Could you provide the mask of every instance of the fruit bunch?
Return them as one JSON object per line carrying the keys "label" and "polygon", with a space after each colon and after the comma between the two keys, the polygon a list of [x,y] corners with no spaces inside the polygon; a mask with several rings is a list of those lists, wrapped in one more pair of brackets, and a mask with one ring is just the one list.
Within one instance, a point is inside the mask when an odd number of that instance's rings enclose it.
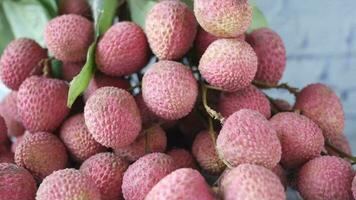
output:
{"label": "fruit bunch", "polygon": [[[356,197],[356,178],[352,165],[356,163],[344,134],[344,112],[338,96],[326,85],[319,83],[311,84],[300,90],[280,83],[286,64],[286,51],[282,40],[278,34],[269,28],[249,29],[253,17],[252,9],[247,0],[194,0],[194,9],[190,9],[184,2],[177,0],[165,0],[157,2],[147,14],[144,28],[131,21],[120,20],[102,34],[98,34],[86,1],[67,1],[60,3],[60,15],[49,22],[44,31],[46,49],[31,39],[22,38],[12,41],[3,52],[0,62],[0,78],[5,85],[12,90],[0,103],[0,197],[9,200],[120,200],[176,200],[180,199],[201,200],[223,199],[228,200],[286,200],[286,188],[293,188],[306,200],[351,200]],[[88,83],[83,82],[78,84],[86,90],[71,104],[71,90],[91,63],[97,70]],[[285,89],[296,97],[295,105],[291,105],[284,100],[271,98],[264,92],[270,88]],[[60,76],[54,75],[52,61],[61,62]]]}

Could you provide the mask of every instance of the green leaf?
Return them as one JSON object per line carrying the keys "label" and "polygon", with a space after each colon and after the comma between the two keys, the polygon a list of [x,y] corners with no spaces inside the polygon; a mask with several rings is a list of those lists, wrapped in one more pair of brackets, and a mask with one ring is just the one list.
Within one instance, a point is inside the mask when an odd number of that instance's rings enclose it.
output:
{"label": "green leaf", "polygon": [[143,28],[144,28],[145,20],[146,15],[157,2],[156,2],[152,0],[128,0],[129,10],[130,8],[131,17],[132,21],[133,21],[139,25]]}
{"label": "green leaf", "polygon": [[94,16],[95,22],[97,26],[97,30],[96,30],[98,35],[101,35],[107,31],[111,26],[113,22],[114,18],[116,14],[116,11],[121,1],[117,0],[94,0],[92,6],[93,6]]}
{"label": "green leaf", "polygon": [[180,0],[183,2],[192,10],[193,10],[193,8],[194,0]]}
{"label": "green leaf", "polygon": [[253,17],[252,22],[248,30],[248,32],[252,32],[254,30],[259,28],[268,27],[268,22],[266,18],[262,12],[257,6],[256,4],[252,3],[253,11]]}
{"label": "green leaf", "polygon": [[51,73],[54,78],[56,78],[61,79],[62,77],[62,62],[60,60],[54,59],[52,60],[51,61]]}
{"label": "green leaf", "polygon": [[58,14],[58,8],[56,0],[38,0],[46,9],[52,18],[56,17]]}
{"label": "green leaf", "polygon": [[14,37],[10,26],[4,14],[2,5],[0,0],[0,56],[3,50],[11,40],[13,40]]}

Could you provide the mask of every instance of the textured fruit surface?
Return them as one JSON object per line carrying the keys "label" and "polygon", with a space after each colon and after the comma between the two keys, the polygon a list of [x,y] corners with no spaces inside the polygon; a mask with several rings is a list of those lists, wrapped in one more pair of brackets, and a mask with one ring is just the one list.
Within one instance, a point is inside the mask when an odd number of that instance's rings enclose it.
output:
{"label": "textured fruit surface", "polygon": [[37,76],[33,76],[26,79],[20,87],[18,92],[17,101],[18,113],[25,128],[31,132],[44,131],[52,131],[60,125],[63,120],[69,112],[69,110],[67,106],[68,86],[64,81],[42,77]]}
{"label": "textured fruit surface", "polygon": [[219,158],[214,145],[211,137],[208,131],[201,131],[195,138],[192,148],[192,153],[200,166],[206,171],[211,174],[219,174],[224,170],[225,166],[225,164]]}
{"label": "textured fruit surface", "polygon": [[140,158],[136,162],[129,166],[129,167],[124,174],[122,188],[123,195],[126,200],[143,200],[148,193],[152,188],[155,185],[164,177],[176,169],[176,166],[173,159],[169,156],[165,154],[161,153],[151,153]]}
{"label": "textured fruit surface", "polygon": [[16,164],[29,170],[34,177],[39,181],[41,180],[53,172],[60,169],[64,169],[66,167],[68,158],[65,147],[61,141],[57,137],[51,133],[43,132],[38,132],[36,133],[27,135],[19,145],[16,149],[15,154],[15,160]]}
{"label": "textured fruit surface", "polygon": [[339,98],[329,87],[325,85],[320,83],[315,83],[317,84],[312,84],[302,89],[302,91],[298,94],[295,106],[295,108],[301,110],[302,114],[306,116],[315,122],[323,131],[324,136],[327,138],[338,135],[343,133],[345,121],[343,108]]}
{"label": "textured fruit surface", "polygon": [[282,77],[286,64],[286,52],[283,41],[279,35],[271,29],[267,28],[260,28],[247,35],[246,41],[252,46],[255,51],[258,58],[258,69],[256,74],[255,79],[262,82],[273,84],[277,84]]}
{"label": "textured fruit surface", "polygon": [[90,6],[86,0],[61,0],[59,4],[59,13],[60,15],[67,14],[73,14],[80,15],[87,18],[90,18],[92,14],[91,15],[91,10]]}
{"label": "textured fruit surface", "polygon": [[199,70],[204,79],[210,84],[217,87],[227,91],[232,92],[239,90],[246,87],[250,85],[256,73],[257,69],[257,57],[254,51],[250,45],[244,41],[240,41],[236,39],[219,39],[211,44],[205,52],[202,57],[199,63]]}
{"label": "textured fruit surface", "polygon": [[87,19],[81,16],[73,14],[59,16],[49,21],[45,29],[44,37],[47,47],[52,54],[58,59],[63,61],[72,62],[76,62],[85,61],[86,57],[87,50],[93,40],[94,34],[93,26],[91,22]]}
{"label": "textured fruit surface", "polygon": [[70,82],[76,75],[78,75],[84,65],[84,63],[80,62],[63,62],[62,66],[61,67],[62,76],[63,80]]}
{"label": "textured fruit surface", "polygon": [[302,165],[309,160],[319,156],[324,146],[324,138],[321,129],[313,121],[306,117],[296,113],[288,112],[281,112],[271,118],[270,123],[276,131],[282,146],[282,152],[281,163],[284,167],[289,168],[296,168]]}
{"label": "textured fruit surface", "polygon": [[356,199],[356,175],[353,179],[352,184],[352,188],[353,198]]}
{"label": "textured fruit surface", "polygon": [[17,102],[17,91],[11,91],[9,94],[4,97],[0,104],[0,113],[3,117],[5,121],[7,129],[7,134],[10,136],[14,136],[16,137],[21,135],[24,133],[25,129],[20,121],[20,118],[18,113]]}
{"label": "textured fruit surface", "polygon": [[94,92],[94,93],[87,101],[84,110],[85,123],[89,131],[97,142],[107,147],[118,148],[126,146],[132,143],[136,138],[141,130],[141,121],[140,114],[134,99],[131,94],[126,91],[125,90],[113,87],[102,87]]}
{"label": "textured fruit surface", "polygon": [[193,168],[193,169],[197,168],[196,162],[195,161],[192,155],[187,150],[183,149],[173,149],[169,151],[168,150],[167,154],[172,157],[176,164],[177,168]]}
{"label": "textured fruit surface", "polygon": [[148,60],[149,49],[148,46],[147,39],[143,31],[139,26],[132,22],[119,22],[111,27],[104,35],[100,40],[96,49],[96,61],[98,65],[98,69],[105,74],[113,76],[118,76],[129,75],[141,69],[145,65]]}
{"label": "textured fruit surface", "polygon": [[160,120],[161,119],[157,116],[149,109],[144,101],[142,94],[141,92],[140,94],[139,94],[135,96],[135,100],[140,112],[143,125],[145,125],[146,126],[156,122],[159,122]]}
{"label": "textured fruit surface", "polygon": [[99,190],[101,194],[101,200],[116,200],[122,198],[122,193],[121,186],[124,173],[128,167],[128,163],[123,159],[117,156],[112,153],[106,152],[108,153],[100,153],[93,156],[88,159],[81,165],[80,170],[83,174],[89,176],[95,184]]}
{"label": "textured fruit surface", "polygon": [[218,110],[225,118],[229,117],[233,113],[242,109],[249,109],[254,110],[259,112],[263,115],[268,119],[271,115],[271,108],[270,103],[268,99],[263,92],[256,87],[251,85],[245,88],[233,93],[222,93],[218,105]]}
{"label": "textured fruit surface", "polygon": [[36,183],[34,179],[30,173],[25,169],[14,164],[6,163],[0,163],[0,193],[1,199],[12,200],[34,200],[37,188]]}
{"label": "textured fruit surface", "polygon": [[51,199],[56,200],[100,200],[101,198],[100,193],[94,183],[90,178],[83,174],[79,170],[71,169],[63,169],[65,170],[60,170],[53,173],[45,178],[41,184],[36,194],[36,200],[47,200]]}
{"label": "textured fruit surface", "polygon": [[196,170],[188,168],[183,168],[174,171],[159,181],[152,189],[147,195],[145,199],[148,200],[179,200],[183,199],[198,200],[213,200],[215,199],[210,190],[210,189],[203,176]]}
{"label": "textured fruit surface", "polygon": [[277,134],[269,122],[264,116],[256,111],[245,109],[236,112],[226,119],[217,139],[217,150],[220,157],[231,165],[236,166],[240,164],[247,163],[260,165],[270,169],[274,167],[281,159],[281,145],[277,136]]}
{"label": "textured fruit surface", "polygon": [[145,29],[149,43],[150,47],[155,55],[162,60],[176,60],[182,57],[188,51],[192,44],[194,40],[197,30],[197,23],[193,13],[184,3],[179,1],[173,0],[166,0],[158,3],[151,9],[147,15],[145,22]]}
{"label": "textured fruit surface", "polygon": [[74,160],[81,162],[87,159],[91,156],[104,151],[107,149],[93,139],[92,135],[89,132],[86,126],[83,114],[78,114],[71,117],[66,120],[63,124],[60,130],[60,137],[62,141],[66,147],[69,153]]}
{"label": "textured fruit surface", "polygon": [[[331,143],[336,147],[346,153],[350,155],[352,155],[352,150],[350,146],[349,142],[346,137],[345,134],[342,134],[338,135],[332,136],[328,138]],[[325,147],[327,151],[330,155],[338,156],[340,154],[338,154],[333,150],[329,148],[327,146]]]}
{"label": "textured fruit surface", "polygon": [[242,34],[247,30],[251,23],[252,19],[252,9],[247,0],[227,0],[223,1],[215,0],[205,1],[207,0],[194,0],[194,12],[197,19],[200,25],[208,32],[216,36],[221,37],[236,37]]}
{"label": "textured fruit surface", "polygon": [[352,195],[351,189],[352,180],[355,174],[350,164],[346,161],[338,157],[332,156],[323,156],[314,159],[305,164],[301,169],[299,173],[298,180],[298,189],[303,199],[308,200],[352,200]]}
{"label": "textured fruit surface", "polygon": [[47,58],[47,52],[33,40],[24,38],[20,38],[15,40],[8,44],[3,53],[0,59],[0,77],[3,83],[8,87],[13,90],[17,90],[23,81],[28,77],[35,74],[39,73],[41,69],[39,64],[41,60]]}
{"label": "textured fruit surface", "polygon": [[7,127],[4,119],[0,114],[0,143],[2,143],[6,141],[8,137],[7,136]]}
{"label": "textured fruit surface", "polygon": [[287,101],[283,99],[274,99],[272,107],[276,108],[277,110],[284,111],[291,111],[293,108],[288,101]]}
{"label": "textured fruit surface", "polygon": [[142,80],[142,93],[144,101],[149,109],[155,114],[160,117],[167,120],[173,120],[182,118],[190,113],[195,103],[198,93],[198,88],[197,83],[191,71],[185,65],[172,61],[159,61],[152,66],[145,74]]}

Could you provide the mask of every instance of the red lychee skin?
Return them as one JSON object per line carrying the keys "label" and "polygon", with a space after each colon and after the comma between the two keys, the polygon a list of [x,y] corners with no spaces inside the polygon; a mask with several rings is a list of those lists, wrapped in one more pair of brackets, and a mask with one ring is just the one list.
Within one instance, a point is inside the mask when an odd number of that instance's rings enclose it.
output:
{"label": "red lychee skin", "polygon": [[135,98],[136,103],[140,111],[142,122],[144,126],[149,125],[153,123],[156,123],[160,121],[160,118],[157,116],[152,112],[149,109],[144,101],[142,94],[141,92],[140,94],[136,95]]}
{"label": "red lychee skin", "polygon": [[258,69],[255,78],[255,80],[271,84],[277,84],[282,77],[286,64],[286,52],[282,38],[278,34],[272,30],[268,28],[260,28],[247,35],[246,41],[252,46],[255,51],[258,58]]}
{"label": "red lychee skin", "polygon": [[234,167],[244,163],[255,164],[263,166],[270,169],[274,167],[280,161],[282,152],[280,143],[276,132],[268,121],[263,115],[256,111],[245,109],[236,112],[226,119],[219,135],[218,135],[216,148],[220,158],[224,160],[232,166]]}
{"label": "red lychee skin", "polygon": [[345,121],[343,108],[340,100],[336,94],[327,86],[323,84],[319,83],[309,85],[302,89],[298,95],[296,100],[295,109],[301,110],[302,114],[306,116],[315,122],[322,129],[325,138],[330,138],[333,136],[338,135],[343,133]]}
{"label": "red lychee skin", "polygon": [[194,13],[200,25],[208,32],[216,36],[221,37],[236,37],[246,32],[251,23],[252,19],[252,9],[247,0],[227,0],[223,1],[215,0],[210,1],[202,0],[194,0]]}
{"label": "red lychee skin", "polygon": [[352,198],[351,186],[353,177],[354,177],[355,173],[349,163],[341,158],[333,156],[321,156],[323,157],[318,157],[306,163],[301,169],[298,176],[298,190],[302,197],[306,200],[351,200]]}
{"label": "red lychee skin", "polygon": [[174,0],[166,0],[158,3],[150,10],[146,17],[145,25],[145,29],[150,47],[155,55],[161,60],[176,60],[180,58],[185,54],[186,54],[192,45],[197,31],[197,23],[193,13],[188,7],[187,5],[182,2]]}
{"label": "red lychee skin", "polygon": [[196,169],[197,167],[196,163],[193,157],[187,150],[183,149],[173,149],[169,151],[168,150],[167,154],[172,157],[175,162],[177,168],[189,168]]}
{"label": "red lychee skin", "polygon": [[6,151],[4,152],[0,152],[0,163],[15,163],[14,158],[14,153],[10,151]]}
{"label": "red lychee skin", "polygon": [[159,61],[152,66],[144,75],[142,81],[142,94],[144,101],[149,109],[156,115],[161,118],[168,120],[174,120],[182,118],[188,115],[193,108],[197,98],[198,92],[198,85],[192,73],[187,67],[180,63],[172,61]]}
{"label": "red lychee skin", "polygon": [[43,132],[35,132],[37,133],[26,135],[26,136],[16,149],[15,154],[15,160],[16,164],[29,170],[34,177],[39,181],[41,180],[53,172],[60,169],[64,169],[66,167],[68,158],[67,153],[65,147],[61,141],[56,136],[51,133]]}
{"label": "red lychee skin", "polygon": [[80,15],[89,19],[90,19],[92,15],[90,6],[86,0],[61,0],[59,4],[59,9],[58,13],[61,15],[66,14],[73,14]]}
{"label": "red lychee skin", "polygon": [[5,121],[7,128],[7,134],[10,136],[14,136],[16,137],[21,135],[24,133],[25,129],[20,121],[20,118],[18,113],[17,102],[17,91],[11,91],[9,94],[4,97],[0,104],[0,113],[3,117]]}
{"label": "red lychee skin", "polygon": [[273,105],[271,105],[271,106],[276,108],[277,110],[286,111],[291,111],[293,108],[289,103],[288,101],[281,99],[274,99],[273,101]]}
{"label": "red lychee skin", "polygon": [[94,30],[92,22],[85,18],[81,16],[73,14],[59,16],[49,21],[45,28],[44,37],[46,45],[49,50],[57,59],[68,62],[80,62],[86,60],[87,51],[94,38]]}
{"label": "red lychee skin", "polygon": [[281,182],[285,189],[286,189],[288,185],[288,181],[287,174],[284,168],[279,164],[278,164],[273,168],[272,167],[271,171],[276,174],[279,178]]}
{"label": "red lychee skin", "polygon": [[356,175],[353,179],[352,184],[352,188],[353,198],[356,199]]}
{"label": "red lychee skin", "polygon": [[257,57],[254,51],[250,45],[244,41],[240,41],[236,39],[219,39],[212,43],[205,52],[200,60],[199,65],[199,70],[204,79],[210,84],[223,90],[230,92],[234,92],[238,90],[242,89],[250,85],[256,73],[257,69]]}
{"label": "red lychee skin", "polygon": [[25,128],[31,132],[44,131],[52,131],[58,127],[69,112],[69,108],[67,106],[67,100],[68,92],[69,88],[67,83],[61,80],[42,77],[37,76],[33,76],[26,79],[20,87],[18,93],[18,102],[17,100],[18,113]]}
{"label": "red lychee skin", "polygon": [[79,74],[81,70],[84,65],[84,63],[82,62],[63,62],[62,67],[61,65],[62,79],[69,82],[75,77],[75,76]]}
{"label": "red lychee skin", "polygon": [[[333,137],[328,138],[333,145],[344,152],[350,155],[352,155],[352,150],[350,146],[349,142],[344,134],[340,134],[342,135],[331,136]],[[335,152],[331,149],[326,146],[325,147],[329,155],[331,155],[338,156],[339,154]]]}
{"label": "red lychee skin", "polygon": [[271,108],[270,103],[268,99],[263,92],[256,87],[252,85],[233,93],[221,93],[220,100],[218,104],[218,110],[225,118],[229,117],[233,113],[242,109],[249,109],[257,111],[264,115],[267,119],[271,117]]}
{"label": "red lychee skin", "polygon": [[125,200],[143,200],[148,193],[152,188],[155,185],[164,177],[176,169],[176,166],[173,159],[169,156],[165,154],[161,153],[151,153],[140,158],[128,168],[124,174],[122,188],[123,195]]}
{"label": "red lychee skin", "polygon": [[203,130],[205,131],[202,131],[196,136],[192,146],[192,153],[197,161],[201,168],[208,172],[210,174],[217,175],[221,173],[225,168],[225,165],[220,158],[219,158],[214,145],[213,142],[212,138],[208,131]]}
{"label": "red lychee skin", "polygon": [[32,75],[39,73],[41,69],[40,61],[47,58],[47,52],[33,40],[25,38],[21,38],[13,41],[6,47],[0,59],[0,77],[3,83],[8,87],[13,90],[18,90],[19,87],[24,80]]}
{"label": "red lychee skin", "polygon": [[83,114],[77,114],[67,119],[63,124],[60,130],[60,137],[62,141],[66,147],[69,153],[74,160],[81,162],[98,153],[102,152],[106,150],[106,148],[94,140],[93,136],[89,132],[86,126]]}
{"label": "red lychee skin", "polygon": [[2,199],[11,200],[34,200],[37,188],[36,183],[34,179],[30,173],[25,169],[14,164],[6,163],[0,163],[0,195]]}
{"label": "red lychee skin", "polygon": [[2,143],[6,141],[8,139],[7,134],[7,127],[4,119],[0,114],[0,143]]}
{"label": "red lychee skin", "polygon": [[36,200],[47,200],[51,199],[56,200],[72,200],[76,199],[95,200],[101,200],[101,195],[94,182],[87,176],[83,174],[78,170],[74,169],[64,169],[55,172],[45,178],[39,187],[36,196]]}
{"label": "red lychee skin", "polygon": [[134,142],[127,146],[120,148],[115,148],[114,151],[117,155],[126,159],[131,162],[138,160],[141,157],[151,152],[164,152],[166,148],[167,144],[167,139],[165,131],[158,125],[153,125],[147,129],[142,131],[138,137]]}
{"label": "red lychee skin", "polygon": [[84,108],[84,112],[85,124],[95,140],[104,146],[114,148],[120,148],[131,144],[138,136],[141,130],[141,117],[138,108],[132,95],[125,90],[114,87],[103,87],[96,90],[92,96],[88,99]]}
{"label": "red lychee skin", "polygon": [[324,146],[324,138],[321,129],[313,121],[306,117],[296,113],[290,112],[282,112],[273,116],[270,121],[271,124],[276,131],[282,146],[282,152],[281,163],[284,167],[289,168],[296,168],[302,165],[311,159],[319,156]]}
{"label": "red lychee skin", "polygon": [[96,50],[96,62],[100,71],[107,75],[112,76],[120,76],[129,75],[141,69],[146,64],[148,60],[149,50],[147,39],[144,32],[139,26],[132,22],[119,22],[112,26],[103,36],[98,43]]}
{"label": "red lychee skin", "polygon": [[198,200],[213,200],[215,199],[210,189],[203,176],[196,170],[188,168],[181,168],[183,169],[178,169],[174,171],[159,181],[151,190],[146,196],[145,200],[179,200],[183,199]]}
{"label": "red lychee skin", "polygon": [[102,200],[117,200],[122,198],[122,193],[121,189],[122,181],[124,173],[129,166],[127,162],[123,159],[117,156],[112,153],[106,152],[108,153],[100,153],[93,156],[88,159],[82,164],[80,168],[80,172],[90,177],[100,191]]}

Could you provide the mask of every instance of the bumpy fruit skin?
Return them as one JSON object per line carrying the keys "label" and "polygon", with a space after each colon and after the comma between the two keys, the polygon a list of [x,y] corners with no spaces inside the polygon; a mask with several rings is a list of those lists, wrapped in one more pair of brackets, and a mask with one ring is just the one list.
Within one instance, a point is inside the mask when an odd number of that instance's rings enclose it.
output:
{"label": "bumpy fruit skin", "polygon": [[33,40],[24,38],[20,38],[13,41],[6,47],[0,59],[0,77],[3,83],[8,87],[13,90],[17,90],[23,81],[28,77],[35,74],[39,73],[41,69],[40,62],[43,59],[47,58],[47,52]]}
{"label": "bumpy fruit skin", "polygon": [[196,170],[188,168],[183,168],[174,171],[159,181],[151,190],[146,196],[145,200],[179,200],[183,199],[198,200],[213,200],[215,199],[210,190],[210,189],[203,176]]}
{"label": "bumpy fruit skin", "polygon": [[147,63],[148,59],[149,49],[147,39],[144,32],[139,26],[132,22],[119,22],[111,27],[104,35],[100,40],[96,49],[96,60],[99,70],[105,74],[112,76],[120,76],[129,75],[141,69]]}
{"label": "bumpy fruit skin", "polygon": [[106,150],[102,145],[95,141],[91,134],[89,132],[86,126],[83,114],[77,114],[67,119],[63,124],[60,130],[60,137],[62,141],[66,147],[72,158],[77,161],[81,162],[98,153],[102,152]]}
{"label": "bumpy fruit skin", "polygon": [[315,83],[307,86],[298,94],[296,101],[295,108],[301,110],[302,114],[306,116],[315,122],[323,131],[324,137],[328,138],[337,135],[342,134],[343,132],[345,121],[343,108],[339,98],[329,87],[323,84],[319,83]]}
{"label": "bumpy fruit skin", "polygon": [[263,166],[270,169],[272,168],[280,161],[282,152],[280,143],[276,132],[266,118],[261,114],[256,111],[245,109],[239,110],[241,111],[236,112],[226,119],[217,139],[217,145],[216,147],[220,158],[224,160],[234,167],[244,163],[255,164]]}
{"label": "bumpy fruit skin", "polygon": [[131,162],[138,160],[141,157],[150,152],[164,152],[166,148],[167,144],[167,139],[165,131],[158,125],[154,125],[149,128],[141,132],[134,142],[127,146],[120,148],[115,148],[114,151],[117,155],[126,159]]}
{"label": "bumpy fruit skin", "polygon": [[[345,134],[340,134],[342,135],[336,135],[329,138],[328,138],[333,145],[344,152],[350,155],[352,154],[352,150],[350,146],[349,142],[346,137]],[[340,154],[338,154],[334,151],[326,146],[325,147],[329,155],[339,156],[338,155]]]}
{"label": "bumpy fruit skin", "polygon": [[84,63],[82,62],[63,62],[61,68],[62,75],[62,79],[69,82],[77,75],[79,74],[81,70],[84,65]]}
{"label": "bumpy fruit skin", "polygon": [[7,134],[10,136],[14,136],[16,137],[21,135],[24,133],[25,129],[22,124],[18,113],[17,102],[17,91],[11,91],[9,94],[4,97],[0,104],[0,113],[3,117],[5,121],[7,128]]}
{"label": "bumpy fruit skin", "polygon": [[0,163],[0,195],[2,199],[11,200],[34,200],[37,188],[36,183],[34,179],[30,173],[25,169],[14,164],[6,163]]}
{"label": "bumpy fruit skin", "polygon": [[255,78],[255,80],[271,84],[277,84],[282,77],[286,64],[286,52],[285,47],[283,41],[279,35],[271,29],[267,28],[260,28],[247,35],[246,41],[252,46],[255,51],[258,58],[258,69]]}
{"label": "bumpy fruit skin", "polygon": [[64,169],[55,172],[45,178],[41,184],[36,194],[36,200],[47,200],[51,199],[60,200],[77,200],[81,199],[90,200],[100,200],[101,198],[100,193],[93,181],[87,176],[83,174],[78,170],[74,169]]}
{"label": "bumpy fruit skin", "polygon": [[261,166],[250,164],[241,164],[227,173],[224,177],[220,185],[220,189],[222,192],[225,200],[233,200],[237,199],[252,200],[262,199],[267,200],[286,200],[286,195],[284,191],[284,188],[279,179],[278,176],[271,171]]}
{"label": "bumpy fruit skin", "polygon": [[200,166],[206,171],[211,174],[216,175],[220,174],[225,168],[225,164],[219,158],[214,145],[211,137],[208,131],[201,131],[195,138],[195,139],[192,146],[192,153]]}
{"label": "bumpy fruit skin", "polygon": [[268,99],[263,92],[256,87],[252,85],[233,93],[221,93],[220,100],[218,104],[218,110],[225,118],[229,117],[233,113],[242,109],[249,109],[257,111],[264,115],[267,119],[271,117],[271,108],[270,103]]}
{"label": "bumpy fruit skin", "polygon": [[145,23],[145,32],[146,32],[150,47],[155,55],[161,60],[176,60],[182,57],[189,49],[192,45],[197,31],[197,23],[193,13],[185,4],[179,1],[173,0],[165,0],[158,3],[151,9],[147,15]]}
{"label": "bumpy fruit skin", "polygon": [[87,18],[91,18],[91,14],[92,15],[90,6],[86,0],[61,0],[59,4],[59,13],[60,15],[67,14],[73,14],[80,15]]}
{"label": "bumpy fruit skin", "polygon": [[69,108],[67,106],[67,100],[68,92],[69,88],[66,82],[60,80],[36,76],[33,76],[26,79],[20,87],[18,93],[17,97],[17,101],[18,113],[23,124],[25,128],[31,132],[44,131],[52,131],[58,127],[69,112]]}
{"label": "bumpy fruit skin", "polygon": [[353,198],[356,199],[356,175],[353,179],[352,184],[352,188]]}
{"label": "bumpy fruit skin", "polygon": [[169,151],[168,150],[167,154],[172,157],[176,164],[177,168],[191,168],[196,169],[197,167],[196,163],[193,157],[187,150],[183,149],[173,149]]}
{"label": "bumpy fruit skin", "polygon": [[88,49],[94,37],[94,31],[93,24],[87,19],[81,16],[73,14],[59,16],[49,21],[45,29],[44,37],[47,47],[52,54],[58,59],[63,61],[72,62],[77,62],[84,61],[86,58],[87,49]]}
{"label": "bumpy fruit skin", "polygon": [[271,118],[270,123],[276,131],[281,143],[282,147],[282,152],[281,163],[284,167],[289,168],[296,168],[302,165],[309,160],[319,156],[324,146],[324,138],[321,129],[313,121],[306,117],[296,113],[290,112],[281,112]]}
{"label": "bumpy fruit skin", "polygon": [[155,185],[164,177],[176,169],[176,166],[173,159],[169,156],[165,154],[161,153],[151,153],[140,158],[128,168],[124,174],[122,188],[122,190],[125,200],[143,200],[148,193],[152,188]]}
{"label": "bumpy fruit skin", "polygon": [[274,108],[275,108],[280,111],[290,111],[294,108],[289,104],[289,102],[283,99],[274,99],[274,101],[272,105],[270,105]]}
{"label": "bumpy fruit skin", "polygon": [[242,89],[250,85],[256,73],[257,69],[257,57],[254,51],[250,45],[244,41],[240,41],[236,39],[219,39],[211,44],[205,52],[200,60],[199,65],[199,70],[204,79],[210,84],[217,87],[229,92],[234,92],[238,90]]}
{"label": "bumpy fruit skin", "polygon": [[15,151],[15,160],[16,164],[29,170],[38,181],[42,180],[44,178],[53,172],[60,169],[64,169],[66,167],[68,158],[67,153],[65,147],[61,141],[56,136],[51,133],[43,132],[39,132],[31,134],[25,136],[23,140],[18,146]]}
{"label": "bumpy fruit skin", "polygon": [[140,94],[136,95],[135,98],[136,103],[140,111],[142,122],[144,126],[150,125],[150,124],[159,122],[160,120],[161,119],[157,116],[149,109],[144,101],[142,94],[141,92]]}
{"label": "bumpy fruit skin", "polygon": [[144,75],[142,81],[142,93],[144,101],[149,109],[155,114],[160,117],[167,120],[174,120],[182,118],[190,113],[196,101],[198,93],[198,88],[196,80],[190,70],[182,64],[172,61],[159,61],[152,66]]}
{"label": "bumpy fruit skin", "polygon": [[338,157],[332,156],[323,156],[314,159],[306,163],[301,169],[298,176],[298,190],[302,197],[306,200],[352,200],[352,195],[351,189],[352,180],[355,174],[350,164],[346,161]]}
{"label": "bumpy fruit skin", "polygon": [[0,114],[0,143],[2,143],[6,141],[8,139],[7,134],[7,127],[4,119]]}
{"label": "bumpy fruit skin", "polygon": [[124,173],[129,166],[127,162],[123,159],[117,156],[112,153],[106,152],[108,153],[100,153],[93,156],[88,159],[82,164],[80,168],[80,172],[90,177],[100,191],[102,200],[116,200],[122,198],[122,193],[121,186]]}
{"label": "bumpy fruit skin", "polygon": [[204,0],[194,0],[194,12],[197,19],[200,25],[208,32],[216,36],[221,37],[236,37],[246,32],[251,23],[252,19],[252,9],[247,0],[227,0],[223,1],[215,0],[208,1]]}

